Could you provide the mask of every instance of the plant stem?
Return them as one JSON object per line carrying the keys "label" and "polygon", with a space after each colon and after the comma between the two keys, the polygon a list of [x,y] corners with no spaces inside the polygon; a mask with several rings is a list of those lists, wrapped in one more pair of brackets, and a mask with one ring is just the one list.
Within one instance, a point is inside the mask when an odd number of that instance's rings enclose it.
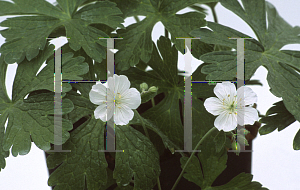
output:
{"label": "plant stem", "polygon": [[158,189],[161,190],[162,190],[161,187],[159,178],[158,176],[157,181]]}
{"label": "plant stem", "polygon": [[156,106],[155,105],[155,103],[154,98],[151,98],[152,107]]}
{"label": "plant stem", "polygon": [[[188,164],[191,160],[193,156],[196,152],[194,150],[185,164],[182,170],[182,171],[176,181],[171,190],[174,190],[175,188],[179,182],[184,173],[185,170]],[[204,143],[203,142],[206,138],[208,136],[215,130],[218,128],[214,127],[210,129],[202,138],[198,143],[194,149],[195,150],[197,150],[200,145],[200,144]]]}
{"label": "plant stem", "polygon": [[[147,137],[151,142],[150,137],[148,133],[147,129],[139,113],[136,111],[136,112],[140,118],[141,120],[142,126]],[[161,187],[159,177],[157,177],[157,185],[159,190],[161,190]]]}
{"label": "plant stem", "polygon": [[168,38],[168,31],[165,27],[165,37]]}
{"label": "plant stem", "polygon": [[141,21],[139,19],[138,16],[134,16],[134,20],[135,19],[137,23]]}
{"label": "plant stem", "polygon": [[215,7],[210,7],[213,15],[214,21],[216,23],[218,23],[218,21],[215,9],[213,8]]}

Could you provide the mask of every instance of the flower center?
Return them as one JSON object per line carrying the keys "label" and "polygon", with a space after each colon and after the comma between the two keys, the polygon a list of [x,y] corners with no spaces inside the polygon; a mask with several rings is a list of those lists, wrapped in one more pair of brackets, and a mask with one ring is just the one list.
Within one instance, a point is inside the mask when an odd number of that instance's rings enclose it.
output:
{"label": "flower center", "polygon": [[[228,110],[229,114],[232,114],[233,113],[237,115],[237,104],[236,97],[238,96],[234,96],[234,98],[233,102],[230,102],[230,101],[228,98],[226,102],[225,99],[225,97],[223,100],[223,102],[222,100],[224,107],[225,105],[224,109]],[[230,97],[230,95],[227,96]]]}
{"label": "flower center", "polygon": [[234,112],[232,113],[236,113],[236,111],[237,103],[236,105],[234,100],[233,103],[229,106],[228,111],[229,109],[230,113]]}
{"label": "flower center", "polygon": [[121,97],[122,97],[120,93],[116,93],[118,94],[115,96],[115,104],[116,106],[120,104],[121,104]]}

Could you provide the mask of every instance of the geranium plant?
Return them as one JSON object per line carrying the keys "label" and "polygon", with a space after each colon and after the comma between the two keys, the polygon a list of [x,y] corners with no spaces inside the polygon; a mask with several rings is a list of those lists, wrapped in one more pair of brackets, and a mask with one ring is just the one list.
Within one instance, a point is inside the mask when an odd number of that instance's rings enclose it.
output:
{"label": "geranium plant", "polygon": [[[300,121],[300,75],[300,51],[280,50],[285,44],[300,44],[300,28],[291,26],[279,16],[274,6],[264,0],[242,0],[243,6],[236,0],[58,0],[55,5],[43,0],[11,0],[14,2],[0,1],[0,16],[15,15],[19,16],[3,20],[0,27],[9,27],[0,32],[6,40],[0,49],[0,170],[5,168],[5,158],[9,156],[9,151],[14,156],[29,154],[32,141],[43,151],[49,151],[56,145],[72,152],[47,152],[47,165],[52,171],[47,184],[57,190],[62,189],[82,190],[131,189],[142,190],[161,189],[171,182],[161,180],[161,160],[166,151],[174,156],[180,155],[181,172],[171,187],[175,189],[180,181],[184,178],[200,189],[222,190],[241,189],[267,189],[258,182],[252,181],[252,175],[248,173],[240,173],[222,185],[213,184],[225,169],[230,148],[238,154],[243,151],[243,145],[249,145],[247,135],[253,126],[258,122],[267,124],[259,129],[259,134],[268,134],[277,128],[281,130],[287,127],[296,120]],[[245,40],[245,48],[244,80],[247,87],[236,88],[237,74],[237,41],[228,38],[251,38],[245,34],[218,23],[214,8],[218,2],[223,6],[237,15],[249,25],[258,39]],[[54,45],[50,44],[50,39],[62,36],[68,37],[68,43],[62,46],[61,76],[63,81],[77,80],[90,82],[62,82],[62,110],[61,143],[55,142],[54,127],[55,114],[53,109],[54,93],[53,83],[54,53]],[[268,83],[274,95],[283,99],[270,108],[266,115],[260,115],[255,108],[257,97],[248,85],[261,83],[249,80],[260,65],[268,69]],[[216,84],[202,83],[192,83],[192,118],[184,116],[185,94],[185,76],[178,69],[178,52],[182,53],[191,52],[193,57],[204,62],[192,74],[192,81],[220,81]],[[118,52],[114,55],[115,61],[115,72],[113,77],[107,77],[107,41],[98,38],[123,38],[113,41]],[[5,82],[7,64],[18,63],[12,91],[12,99],[8,98]],[[115,146],[117,152],[105,152],[107,143],[107,121],[114,116]],[[185,148],[184,133],[184,121],[187,118],[192,121],[192,134],[190,138],[194,152],[179,152]],[[152,40],[151,33],[156,22],[161,22],[166,29],[155,45]],[[214,11],[215,22],[205,21],[205,9],[200,4],[207,4]],[[185,41],[176,37],[199,38],[201,40],[192,40],[192,51],[186,51]],[[300,131],[295,135],[293,149],[300,150]],[[126,27],[122,24],[127,17],[134,17],[137,22]],[[186,7],[192,7],[194,11],[183,14],[175,14]],[[43,63],[47,65],[37,74]],[[239,118],[244,117],[243,123],[239,123]],[[138,16],[146,16],[143,20],[139,20]],[[5,130],[5,121],[9,121]],[[243,125],[249,125],[247,129]]]}

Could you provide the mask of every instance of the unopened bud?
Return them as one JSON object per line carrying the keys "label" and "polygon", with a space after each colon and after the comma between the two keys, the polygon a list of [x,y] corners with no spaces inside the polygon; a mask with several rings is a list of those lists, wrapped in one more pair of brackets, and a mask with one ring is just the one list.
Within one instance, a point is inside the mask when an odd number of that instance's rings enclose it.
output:
{"label": "unopened bud", "polygon": [[239,129],[238,129],[237,133],[239,134],[243,134],[248,135],[246,134],[250,133],[247,129],[243,128]]}
{"label": "unopened bud", "polygon": [[157,92],[158,88],[154,86],[153,86],[151,87],[150,87],[148,91],[153,92]]}
{"label": "unopened bud", "polygon": [[140,83],[140,88],[142,92],[147,90],[148,88],[148,87],[147,83],[142,83],[141,85]]}
{"label": "unopened bud", "polygon": [[237,156],[238,154],[239,156],[240,151],[240,147],[239,142],[238,144],[235,140],[233,143],[232,141],[232,150],[233,150],[237,151],[235,152]]}
{"label": "unopened bud", "polygon": [[244,144],[247,146],[249,146],[247,139],[243,136],[245,135],[242,135],[238,134],[237,136],[237,140],[240,145],[244,146]]}

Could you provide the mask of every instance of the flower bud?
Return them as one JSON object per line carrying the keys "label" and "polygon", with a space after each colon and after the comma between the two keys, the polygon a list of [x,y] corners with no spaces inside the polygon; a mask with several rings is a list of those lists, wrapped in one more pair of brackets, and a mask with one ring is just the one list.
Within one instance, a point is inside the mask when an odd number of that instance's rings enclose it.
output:
{"label": "flower bud", "polygon": [[248,135],[246,134],[250,133],[247,129],[243,128],[239,129],[237,131],[238,134],[243,134]]}
{"label": "flower bud", "polygon": [[232,141],[232,150],[236,150],[235,154],[236,152],[236,155],[239,155],[240,151],[240,146],[238,142],[237,144],[235,140],[233,143]]}
{"label": "flower bud", "polygon": [[145,83],[140,84],[140,88],[142,92],[147,90],[148,88],[148,87],[147,83],[143,82]]}
{"label": "flower bud", "polygon": [[154,86],[153,86],[151,87],[150,87],[148,91],[153,92],[157,92],[158,88]]}
{"label": "flower bud", "polygon": [[247,139],[243,136],[245,135],[242,135],[238,134],[237,136],[237,140],[240,145],[244,146],[244,144],[247,146],[249,146]]}

